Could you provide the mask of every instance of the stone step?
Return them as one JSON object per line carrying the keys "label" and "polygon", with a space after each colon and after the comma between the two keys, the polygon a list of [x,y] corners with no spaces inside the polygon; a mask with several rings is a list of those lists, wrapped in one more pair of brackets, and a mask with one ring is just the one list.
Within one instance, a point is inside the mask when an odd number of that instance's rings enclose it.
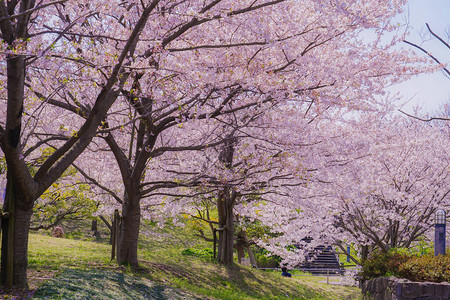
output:
{"label": "stone step", "polygon": [[342,274],[344,271],[339,262],[336,255],[331,246],[318,246],[306,256],[306,261],[303,265],[299,266],[304,270],[311,273],[316,275],[329,274]]}

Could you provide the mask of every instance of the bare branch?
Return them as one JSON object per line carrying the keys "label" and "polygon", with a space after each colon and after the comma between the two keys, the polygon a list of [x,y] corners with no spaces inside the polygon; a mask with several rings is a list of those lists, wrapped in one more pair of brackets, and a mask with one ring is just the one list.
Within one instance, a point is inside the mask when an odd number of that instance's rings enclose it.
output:
{"label": "bare branch", "polygon": [[426,24],[427,28],[432,35],[436,38],[443,44],[448,48],[450,49],[450,45],[446,42],[439,36],[433,32],[427,22]]}
{"label": "bare branch", "polygon": [[[440,65],[442,65],[442,64],[437,58],[420,46],[411,42],[405,40],[402,42],[404,42],[420,50],[425,53],[432,59],[437,63]],[[450,76],[450,71],[445,67],[442,68],[445,73],[447,73],[448,76]]]}
{"label": "bare branch", "polygon": [[[27,15],[31,14],[36,11],[44,8],[48,6],[53,5],[59,4],[69,1],[67,0],[58,0],[60,1],[55,1],[40,5],[31,9],[29,9],[17,14],[5,17],[1,17],[0,20],[0,22],[11,20]],[[0,1],[3,2],[5,1]]]}
{"label": "bare branch", "polygon": [[435,117],[425,118],[421,118],[417,116],[412,115],[403,111],[404,110],[398,109],[400,112],[410,117],[421,121],[428,122],[435,120],[450,121],[450,118],[446,117]]}

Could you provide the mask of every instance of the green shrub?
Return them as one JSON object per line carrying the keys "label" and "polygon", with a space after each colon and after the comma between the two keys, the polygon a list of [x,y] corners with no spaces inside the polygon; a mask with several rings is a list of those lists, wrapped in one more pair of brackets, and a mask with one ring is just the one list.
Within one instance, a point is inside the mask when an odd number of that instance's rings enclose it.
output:
{"label": "green shrub", "polygon": [[387,253],[385,252],[373,252],[368,259],[362,263],[362,270],[359,274],[362,280],[366,280],[379,277],[390,276],[394,276],[407,279],[413,281],[428,281],[435,282],[450,281],[450,254],[444,255],[440,255],[436,257],[432,254],[421,255],[409,254],[405,252],[398,252],[394,250]]}
{"label": "green shrub", "polygon": [[362,280],[366,280],[374,278],[395,275],[393,276],[398,276],[398,270],[400,265],[405,262],[412,257],[407,254],[396,252],[384,252],[378,251],[372,253],[367,260],[364,261],[362,265],[362,270],[359,274]]}
{"label": "green shrub", "polygon": [[363,262],[362,266],[362,270],[359,274],[362,280],[366,280],[379,277],[383,277],[388,273],[387,262],[390,258],[389,253],[379,252],[373,252],[370,257]]}
{"label": "green shrub", "polygon": [[255,257],[257,264],[258,268],[277,268],[279,265],[282,259],[278,256],[274,255],[270,255],[268,251],[262,248],[257,252],[255,253]]}
{"label": "green shrub", "polygon": [[211,260],[215,259],[214,258],[213,250],[209,248],[200,249],[192,248],[188,248],[181,251],[182,255],[190,256],[194,256],[204,258]]}
{"label": "green shrub", "polygon": [[412,257],[408,260],[400,265],[398,269],[398,274],[400,277],[408,279],[412,281],[428,281],[435,282],[450,281],[450,255],[441,255],[435,256],[430,254],[417,257]]}

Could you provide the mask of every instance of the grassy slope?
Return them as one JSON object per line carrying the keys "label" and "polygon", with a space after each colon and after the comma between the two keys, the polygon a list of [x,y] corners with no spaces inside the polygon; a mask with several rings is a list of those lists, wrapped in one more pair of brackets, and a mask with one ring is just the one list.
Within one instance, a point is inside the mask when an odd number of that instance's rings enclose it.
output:
{"label": "grassy slope", "polygon": [[[324,284],[319,282],[325,278],[296,276],[290,279],[281,277],[278,273],[266,272],[236,265],[227,268],[200,258],[180,255],[182,249],[193,246],[194,240],[186,238],[186,234],[180,230],[171,230],[143,239],[139,250],[141,263],[139,268],[135,270],[118,268],[110,259],[110,245],[64,239],[60,239],[31,234],[29,251],[30,287],[42,286],[35,295],[36,298],[43,297],[50,300],[49,294],[42,294],[51,291],[60,296],[66,293],[61,299],[90,299],[95,295],[100,299],[139,299],[138,294],[147,299],[168,299],[195,298],[193,294],[202,299],[281,299],[285,298],[310,299],[359,299],[359,289]],[[57,274],[61,275],[52,280],[46,281]],[[90,286],[93,288],[81,289],[82,286]],[[68,268],[75,268],[78,270],[65,270]]]}

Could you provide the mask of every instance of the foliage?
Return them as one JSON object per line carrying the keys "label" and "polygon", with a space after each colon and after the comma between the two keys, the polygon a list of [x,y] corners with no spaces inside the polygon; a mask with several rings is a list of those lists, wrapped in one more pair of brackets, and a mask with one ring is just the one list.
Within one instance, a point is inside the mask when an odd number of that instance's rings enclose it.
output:
{"label": "foliage", "polygon": [[235,224],[236,231],[243,230],[244,230],[247,237],[251,240],[262,240],[260,239],[266,240],[267,238],[279,236],[280,234],[279,233],[275,233],[271,231],[271,227],[267,225],[264,225],[261,221],[257,220],[250,221],[249,218],[242,217],[236,225]]}
{"label": "foliage", "polygon": [[275,255],[271,255],[266,249],[262,248],[260,250],[254,253],[255,254],[255,258],[257,262],[257,266],[261,268],[277,268],[282,260],[280,256]]}
{"label": "foliage", "polygon": [[[69,167],[61,176],[58,180],[51,185],[37,200],[33,209],[33,215],[31,221],[30,229],[35,230],[43,229],[47,230],[61,224],[62,220],[78,220],[92,218],[92,214],[97,210],[97,203],[93,200],[89,198],[92,196],[89,185],[76,181],[77,171],[75,167]],[[48,147],[41,150],[40,156],[33,161],[29,166],[30,172],[34,174],[39,166],[56,151],[52,148]]]}
{"label": "foliage", "polygon": [[434,253],[434,246],[433,244],[426,241],[426,240],[422,239],[412,245],[411,247],[407,248],[395,248],[391,249],[392,252],[397,253],[405,254],[411,256],[417,256],[430,254]]}
{"label": "foliage", "polygon": [[181,254],[184,255],[199,257],[208,259],[212,261],[213,259],[214,261],[214,254],[212,249],[210,248],[199,249],[193,248],[187,248],[182,251]]}
{"label": "foliage", "polygon": [[412,281],[423,281],[440,282],[445,281],[450,282],[450,254],[434,256],[434,254],[429,254],[421,256],[414,256],[409,259],[398,266],[398,274],[400,277],[408,279]]}
{"label": "foliage", "polygon": [[379,277],[394,275],[399,265],[409,259],[409,256],[400,253],[388,252],[376,251],[371,254],[367,260],[363,261],[362,266],[362,271],[358,274],[362,280],[366,280]]}
{"label": "foliage", "polygon": [[[6,174],[6,161],[5,157],[0,157],[0,175],[5,174]],[[4,188],[3,186],[2,188]]]}
{"label": "foliage", "polygon": [[63,220],[72,219],[70,220],[92,219],[92,215],[97,209],[97,203],[89,198],[89,193],[90,189],[88,185],[84,184],[74,185],[69,187],[65,187],[59,183],[54,183],[51,188],[44,193],[36,202],[31,222],[31,229],[48,229],[60,224]]}
{"label": "foliage", "polygon": [[420,255],[411,251],[394,249],[388,252],[384,252],[378,251],[373,253],[367,260],[363,262],[363,268],[361,273],[359,274],[362,280],[366,280],[378,277],[389,276],[394,276],[408,279],[412,281],[428,281],[435,282],[450,281],[450,254],[434,256],[433,252],[424,255]]}

